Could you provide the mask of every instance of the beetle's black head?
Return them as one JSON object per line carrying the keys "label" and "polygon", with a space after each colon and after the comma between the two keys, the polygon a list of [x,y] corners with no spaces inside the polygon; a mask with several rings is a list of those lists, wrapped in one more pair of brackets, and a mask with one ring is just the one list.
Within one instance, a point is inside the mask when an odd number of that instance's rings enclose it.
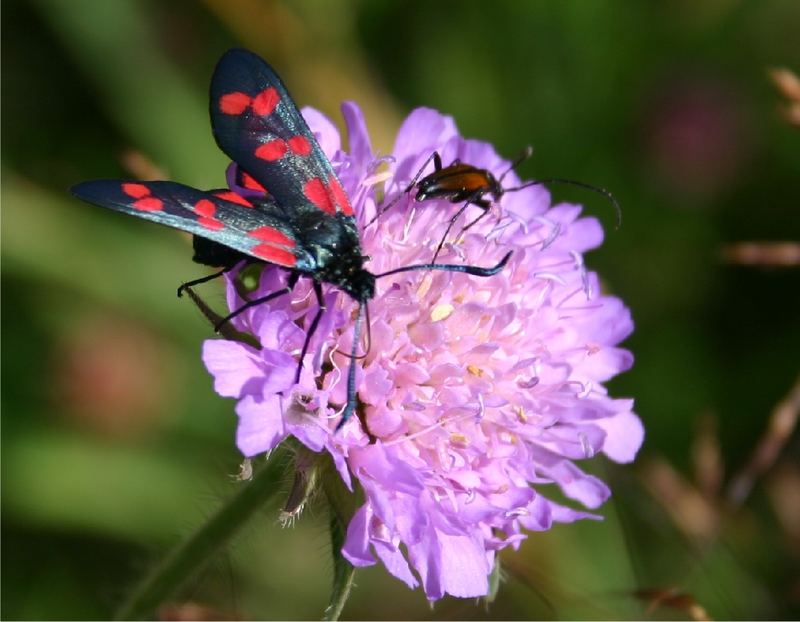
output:
{"label": "beetle's black head", "polygon": [[499,201],[504,193],[504,189],[501,182],[501,179],[496,178],[490,171],[486,170],[485,172],[487,185],[487,192],[492,195],[495,201]]}

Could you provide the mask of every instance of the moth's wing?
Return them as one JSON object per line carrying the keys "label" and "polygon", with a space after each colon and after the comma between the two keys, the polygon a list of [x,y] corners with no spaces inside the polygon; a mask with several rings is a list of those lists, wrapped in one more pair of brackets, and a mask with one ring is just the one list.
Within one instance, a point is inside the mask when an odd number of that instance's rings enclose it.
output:
{"label": "moth's wing", "polygon": [[70,190],[76,197],[94,204],[188,232],[260,260],[299,270],[314,270],[312,256],[304,249],[290,222],[283,217],[281,211],[265,201],[251,202],[230,191],[223,190],[206,192],[177,183],[164,181],[148,182],[116,180],[98,180],[79,183]]}
{"label": "moth's wing", "polygon": [[287,212],[318,210],[330,217],[338,213],[353,217],[352,206],[333,169],[278,75],[264,60],[247,50],[234,49],[227,52],[218,63],[211,81],[210,96],[210,113],[213,132],[219,147],[275,199],[276,203]]}

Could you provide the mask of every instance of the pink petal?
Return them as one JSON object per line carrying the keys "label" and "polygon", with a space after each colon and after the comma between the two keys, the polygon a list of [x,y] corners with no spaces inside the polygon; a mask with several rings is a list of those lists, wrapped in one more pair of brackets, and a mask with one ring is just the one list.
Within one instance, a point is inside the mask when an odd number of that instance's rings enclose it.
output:
{"label": "pink petal", "polygon": [[374,546],[375,552],[389,572],[394,576],[404,582],[409,588],[413,589],[417,587],[419,583],[412,573],[407,561],[399,549],[386,545],[377,542]]}
{"label": "pink petal", "polygon": [[250,396],[246,396],[237,404],[236,411],[239,417],[236,440],[238,448],[247,458],[270,451],[276,447],[287,436],[281,411],[281,399],[277,396],[272,396],[263,401],[258,401]]}
{"label": "pink petal", "polygon": [[263,381],[261,374],[262,371],[258,354],[256,350],[250,346],[237,342],[219,339],[205,340],[202,349],[202,358],[208,370],[214,377],[214,389],[220,396],[237,398],[242,396],[245,392],[255,390],[260,392]]}
{"label": "pink petal", "polygon": [[344,118],[347,130],[349,156],[357,162],[366,163],[371,162],[373,155],[369,135],[363,113],[358,104],[352,101],[342,102],[341,111]]}
{"label": "pink petal", "polygon": [[488,574],[490,570],[483,548],[466,536],[454,535],[435,530],[425,548],[421,545],[413,547],[412,561],[420,574],[427,597],[433,600],[441,598],[445,593],[458,597],[468,598],[484,596],[488,591]]}
{"label": "pink petal", "polygon": [[400,127],[392,154],[398,163],[396,174],[399,177],[413,177],[423,162],[438,145],[447,141],[450,137],[455,136],[457,131],[452,117],[446,116],[433,109],[421,107],[412,111]]}
{"label": "pink petal", "polygon": [[371,514],[369,508],[369,504],[364,504],[356,512],[348,525],[345,542],[341,552],[346,559],[354,566],[359,567],[374,565],[376,562],[370,550],[370,540],[368,530],[368,525]]}
{"label": "pink petal", "polygon": [[341,142],[338,130],[326,115],[311,107],[305,107],[301,108],[301,112],[308,125],[326,156],[330,159],[341,149]]}
{"label": "pink petal", "polygon": [[628,463],[633,461],[644,440],[644,429],[641,421],[633,412],[624,412],[607,419],[601,419],[593,422],[605,430],[607,434],[603,447],[603,452],[611,459],[619,463]]}

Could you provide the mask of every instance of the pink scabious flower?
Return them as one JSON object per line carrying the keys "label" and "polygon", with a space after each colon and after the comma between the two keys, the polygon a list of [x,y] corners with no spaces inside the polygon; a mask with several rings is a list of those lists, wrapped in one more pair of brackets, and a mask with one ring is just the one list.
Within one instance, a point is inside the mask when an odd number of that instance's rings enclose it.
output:
{"label": "pink scabious flower", "polygon": [[[412,588],[421,584],[428,598],[485,596],[498,549],[519,546],[527,531],[597,515],[554,502],[545,495],[556,486],[565,497],[592,511],[611,495],[605,483],[583,472],[576,463],[602,453],[616,462],[631,462],[643,441],[643,429],[629,399],[611,399],[602,383],[631,366],[632,354],[616,346],[633,330],[630,313],[619,299],[601,294],[597,276],[585,268],[582,254],[602,244],[602,226],[571,203],[552,205],[545,187],[534,186],[506,195],[475,225],[462,233],[463,223],[475,218],[478,207],[469,207],[449,235],[437,262],[492,266],[510,250],[513,256],[500,274],[485,278],[444,271],[410,271],[378,280],[376,296],[369,303],[371,346],[365,359],[357,361],[360,419],[354,415],[338,433],[334,431],[346,399],[346,375],[357,303],[329,286],[325,296],[327,309],[309,348],[299,384],[293,384],[297,358],[317,306],[309,280],[303,278],[291,294],[249,310],[233,320],[238,329],[256,335],[263,349],[217,338],[204,343],[203,358],[220,395],[237,399],[237,446],[247,458],[270,451],[290,435],[314,452],[329,452],[344,483],[352,490],[356,479],[366,499],[350,521],[342,553],[355,566],[373,565],[379,558],[391,573]],[[343,151],[336,127],[320,113],[307,108],[302,112],[352,200],[361,231],[362,249],[372,273],[430,261],[458,205],[436,199],[417,203],[409,193],[367,227],[380,205],[375,190],[382,184],[387,198],[400,194],[433,151],[439,151],[445,164],[457,159],[501,175],[510,165],[487,143],[461,138],[452,119],[426,107],[414,110],[400,129],[391,157],[378,158],[372,150],[362,113],[354,103],[342,107],[350,150]],[[284,286],[289,272],[267,265],[253,298]],[[226,290],[231,310],[243,304],[230,277]],[[506,178],[506,186],[520,183],[512,171]]]}

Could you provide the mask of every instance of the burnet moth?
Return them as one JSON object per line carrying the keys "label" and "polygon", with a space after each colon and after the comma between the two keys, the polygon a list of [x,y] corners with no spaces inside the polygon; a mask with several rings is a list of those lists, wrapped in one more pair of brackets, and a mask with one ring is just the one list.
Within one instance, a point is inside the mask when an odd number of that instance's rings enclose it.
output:
{"label": "burnet moth", "polygon": [[318,307],[303,344],[295,378],[299,382],[302,363],[325,308],[321,283],[333,284],[358,303],[347,382],[347,400],[337,430],[352,416],[356,406],[356,360],[364,309],[375,294],[376,279],[412,270],[443,270],[484,277],[500,272],[512,253],[508,252],[495,267],[429,263],[402,267],[377,275],[366,270],[352,205],[332,167],[276,72],[261,58],[245,49],[229,50],[217,64],[210,86],[210,115],[213,134],[220,149],[233,160],[237,177],[249,191],[247,196],[227,189],[204,191],[173,182],[155,181],[96,180],[76,184],[71,190],[75,196],[88,202],[193,233],[194,261],[223,270],[184,284],[177,292],[218,277],[244,261],[250,263],[266,262],[291,270],[286,287],[247,302],[217,323],[217,329],[245,310],[291,292],[300,277],[311,278]]}
{"label": "burnet moth", "polygon": [[[470,204],[483,210],[481,214],[465,226],[463,230],[469,229],[488,213],[493,201],[498,202],[504,194],[521,190],[532,186],[552,183],[571,185],[594,191],[606,197],[615,208],[618,228],[621,222],[621,209],[615,197],[608,190],[577,181],[557,178],[552,178],[529,181],[514,187],[505,187],[501,184],[507,174],[532,155],[533,151],[529,145],[498,179],[489,171],[461,161],[457,159],[447,166],[443,166],[440,154],[434,151],[423,164],[408,186],[380,209],[369,224],[400,201],[405,196],[416,190],[414,200],[418,202],[439,198],[448,200],[452,203],[465,202],[451,218],[444,234],[431,260],[435,262],[451,229]],[[423,172],[433,160],[434,171],[423,177]]]}

